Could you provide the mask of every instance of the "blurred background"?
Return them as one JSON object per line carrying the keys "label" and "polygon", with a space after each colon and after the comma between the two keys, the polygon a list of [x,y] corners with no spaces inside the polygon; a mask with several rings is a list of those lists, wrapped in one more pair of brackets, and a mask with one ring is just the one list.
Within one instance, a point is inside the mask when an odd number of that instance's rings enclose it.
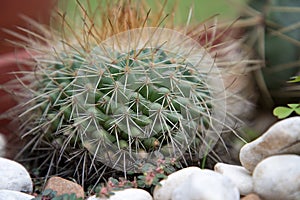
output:
{"label": "blurred background", "polygon": [[[74,11],[76,7],[76,0],[28,0],[24,1],[16,0],[2,0],[0,10],[0,28],[1,26],[0,35],[0,54],[6,53],[14,49],[4,40],[13,38],[11,36],[3,31],[3,28],[15,31],[18,31],[16,26],[27,27],[26,23],[20,16],[24,15],[46,24],[50,23],[50,13],[55,10],[55,6],[58,6],[58,8],[64,10],[67,14],[74,15]],[[239,15],[239,11],[236,7],[236,3],[242,4],[246,2],[245,0],[167,0],[166,10],[171,10],[175,4],[177,10],[175,18],[175,23],[179,23],[181,24],[186,22],[191,7],[193,7],[192,22],[199,22],[206,19],[211,16],[218,14],[220,20],[229,19],[236,19]],[[153,10],[155,7],[158,1],[148,0],[146,1]],[[89,0],[92,7],[98,4],[99,0]],[[103,0],[103,4],[110,2],[106,0]],[[87,0],[78,0],[83,3]]]}
{"label": "blurred background", "polygon": [[[237,4],[246,4],[247,0],[166,0],[166,10],[171,10],[175,6],[176,10],[177,10],[175,18],[175,22],[181,24],[186,22],[191,7],[193,7],[193,16],[192,21],[196,22],[197,20],[199,24],[199,22],[206,19],[211,16],[216,15],[216,14],[220,16],[220,19],[236,19],[239,15],[239,9],[237,9]],[[73,14],[76,6],[76,1],[58,0],[58,6],[64,10],[68,10],[69,14]],[[162,5],[165,1],[163,0],[158,1],[152,0],[146,0],[147,4],[149,5],[151,9],[157,9],[157,2],[161,3]],[[100,0],[89,0],[91,7],[95,8],[99,1]],[[81,2],[85,2],[87,0],[78,0]],[[104,0],[103,3],[104,4],[108,1]],[[130,1],[138,1],[136,0],[127,0]]]}

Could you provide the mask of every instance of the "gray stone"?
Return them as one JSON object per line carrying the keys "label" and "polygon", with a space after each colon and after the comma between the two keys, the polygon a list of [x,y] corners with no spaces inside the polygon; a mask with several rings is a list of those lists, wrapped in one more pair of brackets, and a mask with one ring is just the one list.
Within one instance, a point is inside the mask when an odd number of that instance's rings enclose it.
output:
{"label": "gray stone", "polygon": [[300,156],[296,155],[277,155],[275,156],[269,157],[260,162],[256,167],[253,173],[253,178],[254,192],[259,195],[262,199],[269,200],[300,200]]}
{"label": "gray stone", "polygon": [[251,175],[248,170],[241,166],[233,165],[222,163],[217,163],[214,168],[215,171],[229,178],[235,185],[238,189],[241,195],[245,195],[249,194],[253,192],[253,183]]}
{"label": "gray stone", "polygon": [[30,176],[26,169],[20,164],[14,161],[4,158],[0,158],[0,189],[5,189],[9,190],[20,191],[28,193],[31,193],[33,189],[33,184],[31,180]]}
{"label": "gray stone", "polygon": [[34,198],[34,196],[24,193],[18,191],[14,191],[10,190],[0,189],[0,200],[30,200]]}
{"label": "gray stone", "polygon": [[218,173],[211,170],[200,170],[202,171],[197,171],[189,175],[190,176],[173,190],[171,200],[229,200],[239,200],[240,196],[239,192],[236,186],[232,183],[230,179]]}
{"label": "gray stone", "polygon": [[292,117],[278,122],[272,126],[261,136],[252,142],[245,145],[241,148],[240,153],[240,160],[243,166],[248,170],[252,172],[257,164],[263,159],[273,155],[286,154],[300,154],[300,117]]}

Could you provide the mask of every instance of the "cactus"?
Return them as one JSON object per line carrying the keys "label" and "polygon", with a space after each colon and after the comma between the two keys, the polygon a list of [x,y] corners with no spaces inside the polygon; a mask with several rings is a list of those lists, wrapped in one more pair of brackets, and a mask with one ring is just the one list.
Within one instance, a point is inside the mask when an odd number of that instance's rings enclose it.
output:
{"label": "cactus", "polygon": [[254,21],[254,26],[247,28],[249,35],[249,42],[253,43],[254,40],[257,52],[265,62],[265,66],[257,71],[256,75],[258,84],[262,94],[262,101],[266,107],[272,107],[275,105],[285,104],[298,99],[300,95],[286,82],[292,77],[299,73],[299,52],[300,30],[298,26],[300,14],[299,10],[300,6],[300,2],[296,0],[287,0],[283,1],[277,0],[250,0],[248,3],[249,7],[247,9],[243,9],[245,16],[255,19]]}
{"label": "cactus", "polygon": [[[21,97],[17,120],[21,122],[20,128],[21,136],[27,141],[22,154],[33,163],[41,164],[39,168],[45,176],[56,174],[63,176],[72,176],[79,182],[97,182],[107,167],[125,172],[140,172],[138,166],[144,163],[152,163],[161,158],[176,158],[185,164],[199,160],[214,148],[224,128],[233,129],[226,118],[233,115],[226,108],[227,95],[223,83],[224,74],[220,74],[214,60],[207,51],[211,49],[215,52],[223,43],[213,44],[211,40],[202,46],[192,38],[208,37],[205,27],[189,33],[191,37],[185,34],[186,28],[167,29],[175,26],[164,18],[163,8],[156,13],[149,13],[144,4],[136,3],[132,5],[122,1],[103,10],[99,5],[95,11],[91,11],[78,1],[78,6],[82,13],[82,23],[76,22],[72,25],[64,14],[60,14],[62,31],[50,30],[28,19],[38,31],[23,30],[31,36],[22,44],[32,55],[33,71],[26,71],[11,84],[16,95]],[[231,54],[230,60],[236,68],[241,59],[238,54]]]}

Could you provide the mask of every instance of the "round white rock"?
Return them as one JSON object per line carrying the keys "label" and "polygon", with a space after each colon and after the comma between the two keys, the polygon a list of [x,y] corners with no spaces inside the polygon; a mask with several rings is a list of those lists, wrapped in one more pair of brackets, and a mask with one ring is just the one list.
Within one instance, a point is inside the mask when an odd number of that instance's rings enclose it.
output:
{"label": "round white rock", "polygon": [[300,200],[300,156],[296,155],[277,155],[265,159],[258,164],[253,173],[253,178],[254,192],[264,199],[273,200]]}
{"label": "round white rock", "polygon": [[239,200],[240,196],[239,192],[237,188],[230,179],[218,173],[211,170],[202,170],[193,173],[189,175],[188,179],[187,179],[175,189],[172,194],[172,200],[229,200]]}
{"label": "round white rock", "polygon": [[30,176],[26,169],[20,164],[14,161],[4,158],[0,158],[0,189],[5,189],[9,190],[20,191],[28,193],[31,193],[33,189],[33,184]]}
{"label": "round white rock", "polygon": [[113,191],[114,195],[113,195],[108,198],[97,198],[95,195],[88,198],[87,200],[152,200],[152,196],[146,191],[141,189],[130,188],[128,189],[117,191]]}
{"label": "round white rock", "polygon": [[1,190],[0,188],[0,200],[30,200],[34,198],[34,196],[27,194],[17,191],[5,190]]}
{"label": "round white rock", "polygon": [[248,170],[247,171],[244,167],[236,165],[232,165],[223,163],[218,163],[214,166],[214,170],[219,173],[229,178],[236,186],[238,188],[241,195],[245,195],[249,194],[253,192],[253,184],[252,177]]}
{"label": "round white rock", "polygon": [[255,140],[243,146],[240,151],[240,160],[243,166],[248,170],[252,172],[258,163],[265,158],[273,155],[286,154],[300,154],[300,117],[292,117],[278,122],[272,126],[261,136]]}
{"label": "round white rock", "polygon": [[164,180],[160,181],[160,186],[156,186],[153,193],[154,200],[171,200],[172,194],[175,189],[182,183],[187,179],[188,179],[190,174],[201,171],[201,169],[197,167],[188,167],[183,169],[182,169],[175,172],[169,175],[166,180]]}

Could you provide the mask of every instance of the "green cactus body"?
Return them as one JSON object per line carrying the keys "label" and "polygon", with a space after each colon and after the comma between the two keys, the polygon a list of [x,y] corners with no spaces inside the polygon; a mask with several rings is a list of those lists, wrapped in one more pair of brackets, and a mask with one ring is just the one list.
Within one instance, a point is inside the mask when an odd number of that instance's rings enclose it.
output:
{"label": "green cactus body", "polygon": [[[74,118],[86,117],[88,122],[79,133],[85,144],[90,143],[94,145],[85,145],[100,161],[107,164],[114,163],[114,167],[120,170],[126,169],[134,172],[135,163],[140,163],[138,152],[142,150],[151,155],[158,154],[165,157],[178,157],[184,155],[187,150],[196,154],[194,150],[189,149],[195,138],[207,131],[208,127],[200,130],[196,124],[202,124],[212,118],[212,96],[215,91],[206,84],[210,71],[204,71],[212,66],[198,67],[201,60],[201,47],[197,46],[198,60],[192,60],[193,52],[189,56],[188,51],[194,51],[195,45],[187,47],[187,43],[191,44],[192,40],[186,37],[181,50],[174,51],[171,40],[164,40],[166,32],[177,39],[184,36],[179,33],[166,29],[145,28],[132,30],[122,33],[107,40],[93,50],[86,58],[73,81],[73,94],[70,98],[75,98],[80,104],[76,106],[77,114]],[[95,139],[90,132],[90,126],[100,132],[105,131],[109,136],[109,140],[102,140],[100,136],[97,150],[95,150]],[[146,34],[147,40],[141,39],[136,43],[124,42],[124,37],[129,36],[133,37]],[[171,145],[173,150],[166,154],[159,151],[163,145]],[[105,151],[116,152],[114,157],[106,157]],[[121,154],[133,161],[129,162],[120,159]],[[160,31],[160,39],[156,38],[156,31]],[[92,115],[85,115],[92,109]],[[122,43],[116,45],[116,41]],[[185,53],[183,48],[187,48]]]}

